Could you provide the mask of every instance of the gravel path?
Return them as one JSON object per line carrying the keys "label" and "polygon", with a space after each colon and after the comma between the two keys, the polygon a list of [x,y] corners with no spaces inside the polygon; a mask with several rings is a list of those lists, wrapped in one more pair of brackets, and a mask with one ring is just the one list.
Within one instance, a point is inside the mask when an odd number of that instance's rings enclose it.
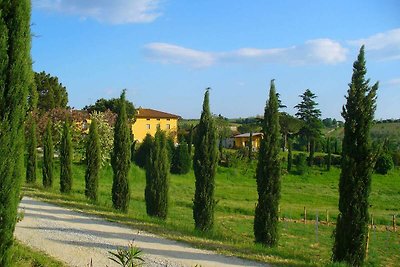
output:
{"label": "gravel path", "polygon": [[218,266],[268,266],[255,262],[247,261],[233,257],[222,256],[210,251],[195,249],[186,244],[161,238],[145,232],[136,230],[114,223],[106,221],[98,217],[70,210],[24,196],[19,206],[24,212],[24,219],[16,225],[15,238],[30,246],[45,251],[50,255],[63,261],[70,266],[87,266],[92,259],[94,267],[117,266],[108,257],[108,251],[114,251],[120,246],[126,247],[130,241],[135,240],[134,244],[145,252],[145,266]]}

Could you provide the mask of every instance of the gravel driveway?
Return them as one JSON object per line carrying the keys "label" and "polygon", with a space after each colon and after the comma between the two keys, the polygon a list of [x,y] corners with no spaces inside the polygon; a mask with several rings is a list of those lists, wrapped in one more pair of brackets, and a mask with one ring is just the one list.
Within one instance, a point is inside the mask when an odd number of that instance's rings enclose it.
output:
{"label": "gravel driveway", "polygon": [[24,210],[24,219],[16,225],[15,235],[18,240],[34,248],[46,251],[50,255],[65,262],[70,266],[87,266],[92,259],[94,267],[117,266],[108,259],[108,251],[113,251],[122,246],[126,247],[130,241],[135,240],[135,245],[142,249],[145,254],[145,266],[262,266],[268,266],[255,262],[247,261],[233,257],[222,256],[210,251],[195,249],[186,244],[158,237],[152,234],[132,229],[125,226],[110,222],[98,217],[74,211],[30,198],[24,197],[20,204],[20,209]]}

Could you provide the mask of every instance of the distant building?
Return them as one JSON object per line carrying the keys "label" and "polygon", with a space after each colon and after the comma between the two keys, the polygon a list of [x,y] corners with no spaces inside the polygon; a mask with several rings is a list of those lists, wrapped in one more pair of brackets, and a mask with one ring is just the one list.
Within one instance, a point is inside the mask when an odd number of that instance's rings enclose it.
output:
{"label": "distant building", "polygon": [[149,134],[154,137],[156,132],[158,128],[165,131],[167,134],[173,138],[175,142],[177,141],[178,119],[180,119],[180,116],[160,111],[149,109],[139,108],[137,111],[135,123],[132,126],[132,131],[135,141],[142,142],[146,135]]}
{"label": "distant building", "polygon": [[[244,148],[249,146],[250,133],[245,133],[243,134],[236,135],[233,137],[234,141],[234,148],[240,149],[238,148]],[[252,146],[253,150],[258,150],[260,146],[261,140],[263,138],[263,134],[261,133],[253,133],[252,136]]]}

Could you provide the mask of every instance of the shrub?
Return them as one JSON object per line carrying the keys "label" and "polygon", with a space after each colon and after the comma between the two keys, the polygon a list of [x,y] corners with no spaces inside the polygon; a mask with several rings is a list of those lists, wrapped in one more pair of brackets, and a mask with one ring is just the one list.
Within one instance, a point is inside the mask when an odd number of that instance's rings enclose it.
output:
{"label": "shrub", "polygon": [[314,156],[314,160],[313,161],[314,165],[318,165],[316,166],[320,167],[324,166],[327,161],[327,156],[317,155],[319,156]]}
{"label": "shrub", "polygon": [[394,166],[400,166],[400,151],[394,151],[396,152],[392,152],[392,161],[393,159]]}
{"label": "shrub", "polygon": [[191,162],[187,144],[183,141],[182,143],[178,145],[174,151],[172,159],[171,170],[172,173],[177,174],[185,174],[189,172],[191,166]]}
{"label": "shrub", "polygon": [[305,153],[300,153],[296,155],[294,159],[295,159],[294,162],[296,166],[296,170],[299,175],[302,175],[306,173],[308,169],[307,156]]}
{"label": "shrub", "polygon": [[374,169],[376,173],[382,174],[384,175],[388,173],[393,167],[394,163],[392,158],[389,154],[385,153],[386,154],[380,154],[382,155],[378,156]]}
{"label": "shrub", "polygon": [[136,151],[135,153],[134,160],[135,164],[140,167],[143,168],[145,167],[147,160],[149,156],[150,150],[152,146],[153,139],[151,135],[149,134],[147,134],[142,143]]}

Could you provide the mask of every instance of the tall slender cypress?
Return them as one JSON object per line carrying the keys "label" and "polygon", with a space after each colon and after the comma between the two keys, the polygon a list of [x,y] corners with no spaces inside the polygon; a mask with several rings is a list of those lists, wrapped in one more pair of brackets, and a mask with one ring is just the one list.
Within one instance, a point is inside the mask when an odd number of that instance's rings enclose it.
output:
{"label": "tall slender cypress", "polygon": [[207,88],[204,98],[202,114],[197,128],[194,142],[195,146],[193,161],[193,165],[195,176],[195,192],[193,210],[193,215],[195,223],[195,228],[202,231],[207,231],[212,229],[214,221],[214,214],[215,202],[214,198],[215,178],[215,174],[218,158],[218,154],[216,128],[209,107],[209,88]]}
{"label": "tall slender cypress", "polygon": [[127,212],[130,199],[129,176],[131,154],[130,145],[130,133],[126,108],[125,97],[126,91],[123,89],[119,103],[118,115],[114,130],[114,146],[112,154],[111,162],[113,170],[112,201],[115,209]]}
{"label": "tall slender cypress", "polygon": [[327,139],[327,145],[326,143],[327,149],[327,170],[329,171],[331,168],[331,157],[332,159],[331,152],[331,140],[329,136]]}
{"label": "tall slender cypress", "polygon": [[26,145],[27,147],[27,159],[26,178],[26,182],[29,183],[35,183],[37,178],[36,172],[37,168],[37,142],[36,123],[31,113],[30,112],[27,122],[27,128],[28,126],[27,133]]}
{"label": "tall slender cypress", "polygon": [[50,120],[47,124],[45,132],[43,136],[43,162],[42,166],[43,182],[43,186],[47,188],[52,186],[53,180],[53,171],[54,151],[52,133],[52,124]]}
{"label": "tall slender cypress", "polygon": [[27,99],[29,88],[33,81],[33,77],[30,54],[31,43],[30,24],[31,1],[27,0],[12,1],[8,0],[0,1],[0,249],[0,266],[10,266],[11,253],[10,249],[13,243],[13,234],[15,226],[17,213],[17,208],[20,197],[19,193],[22,179],[24,176],[24,123],[27,105]]}
{"label": "tall slender cypress", "polygon": [[69,193],[72,188],[72,160],[73,156],[70,129],[68,121],[64,122],[62,137],[61,139],[60,156],[60,192],[65,193]]}
{"label": "tall slender cypress", "polygon": [[343,108],[342,115],[345,120],[342,153],[342,157],[341,172],[339,184],[339,214],[337,221],[336,229],[334,234],[335,238],[333,249],[333,261],[338,262],[346,262],[352,266],[361,266],[366,256],[366,247],[369,215],[368,212],[369,203],[368,199],[371,185],[371,176],[373,168],[372,160],[373,158],[370,137],[370,130],[376,107],[376,94],[378,87],[378,82],[369,87],[369,79],[365,79],[366,71],[366,64],[364,54],[364,46],[362,46],[357,59],[353,65],[353,73],[351,81],[348,91],[347,102]]}
{"label": "tall slender cypress", "polygon": [[98,186],[99,174],[101,163],[101,150],[99,137],[97,123],[95,118],[91,123],[87,140],[86,147],[86,161],[87,165],[85,175],[85,196],[93,201],[97,201],[98,197]]}
{"label": "tall slender cypress", "polygon": [[255,211],[254,228],[255,242],[268,246],[273,246],[277,245],[278,239],[278,209],[280,197],[281,182],[280,180],[279,139],[280,135],[279,116],[278,110],[279,106],[274,84],[274,80],[271,80],[269,99],[266,105],[265,109],[263,125],[263,136],[259,152],[259,159],[256,171],[256,175],[258,196],[258,202]]}
{"label": "tall slender cypress", "polygon": [[168,156],[167,139],[165,132],[158,129],[155,135],[154,143],[153,141],[146,166],[146,186],[145,191],[146,209],[148,215],[158,217],[162,219],[166,219],[168,211],[168,199],[169,183],[168,178],[170,167]]}

